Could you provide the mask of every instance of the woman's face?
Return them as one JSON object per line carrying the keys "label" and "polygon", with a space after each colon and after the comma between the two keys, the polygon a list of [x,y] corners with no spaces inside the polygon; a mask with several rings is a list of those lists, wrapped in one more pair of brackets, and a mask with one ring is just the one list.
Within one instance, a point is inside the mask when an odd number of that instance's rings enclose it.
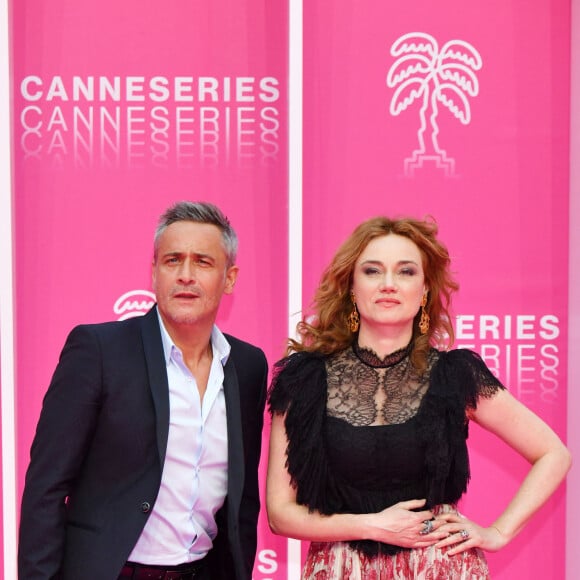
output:
{"label": "woman's face", "polygon": [[368,244],[355,263],[352,288],[360,316],[361,330],[367,326],[379,331],[381,327],[398,328],[403,332],[412,332],[413,320],[420,308],[422,297],[426,290],[421,253],[417,245],[408,238],[395,234],[389,234],[374,239]]}

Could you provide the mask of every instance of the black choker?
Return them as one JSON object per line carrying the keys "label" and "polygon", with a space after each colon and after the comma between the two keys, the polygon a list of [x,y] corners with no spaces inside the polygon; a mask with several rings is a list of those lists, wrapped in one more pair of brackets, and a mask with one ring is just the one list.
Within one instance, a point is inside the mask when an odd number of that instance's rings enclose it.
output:
{"label": "black choker", "polygon": [[400,362],[409,355],[412,349],[412,343],[387,355],[382,360],[376,352],[369,348],[359,346],[358,342],[354,342],[352,346],[354,352],[360,361],[369,366],[379,368],[384,368],[392,366]]}

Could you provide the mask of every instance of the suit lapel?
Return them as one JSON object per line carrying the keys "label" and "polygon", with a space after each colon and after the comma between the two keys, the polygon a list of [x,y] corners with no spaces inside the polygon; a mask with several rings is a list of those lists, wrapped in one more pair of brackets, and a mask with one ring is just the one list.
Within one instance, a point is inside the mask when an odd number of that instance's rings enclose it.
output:
{"label": "suit lapel", "polygon": [[149,383],[156,413],[156,430],[160,464],[164,465],[169,426],[169,392],[167,374],[156,305],[142,318],[142,337],[149,379]]}
{"label": "suit lapel", "polygon": [[224,389],[228,430],[228,507],[237,515],[241,499],[244,477],[244,454],[239,385],[234,363],[231,354],[224,368]]}
{"label": "suit lapel", "polygon": [[[164,465],[167,444],[169,425],[169,392],[167,375],[156,305],[146,315],[141,318],[142,337],[151,391],[156,414],[157,443],[161,465]],[[232,356],[230,355],[224,369],[224,390],[228,431],[228,506],[237,515],[239,508],[243,489],[244,473],[244,453],[239,384]]]}

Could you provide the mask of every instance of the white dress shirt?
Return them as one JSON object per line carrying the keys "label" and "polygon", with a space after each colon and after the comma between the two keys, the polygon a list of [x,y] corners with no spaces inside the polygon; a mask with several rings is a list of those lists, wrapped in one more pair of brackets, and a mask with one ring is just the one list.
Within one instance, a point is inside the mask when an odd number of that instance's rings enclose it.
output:
{"label": "white dress shirt", "polygon": [[201,402],[195,379],[185,364],[180,350],[173,342],[159,317],[169,386],[170,420],[167,449],[159,494],[141,536],[129,557],[129,561],[154,565],[175,565],[203,558],[212,547],[212,542],[217,533],[215,514],[223,504],[227,491],[227,427],[224,388],[224,367],[230,352],[230,345],[216,325],[212,330],[211,341],[213,355],[206,392]]}

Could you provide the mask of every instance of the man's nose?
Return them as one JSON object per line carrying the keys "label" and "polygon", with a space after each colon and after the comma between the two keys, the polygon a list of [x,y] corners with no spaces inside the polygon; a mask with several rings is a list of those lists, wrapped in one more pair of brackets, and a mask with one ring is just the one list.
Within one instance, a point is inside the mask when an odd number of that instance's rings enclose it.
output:
{"label": "man's nose", "polygon": [[193,262],[189,260],[184,260],[180,267],[179,274],[179,280],[185,283],[190,283],[194,281],[196,276],[196,270],[195,266]]}

